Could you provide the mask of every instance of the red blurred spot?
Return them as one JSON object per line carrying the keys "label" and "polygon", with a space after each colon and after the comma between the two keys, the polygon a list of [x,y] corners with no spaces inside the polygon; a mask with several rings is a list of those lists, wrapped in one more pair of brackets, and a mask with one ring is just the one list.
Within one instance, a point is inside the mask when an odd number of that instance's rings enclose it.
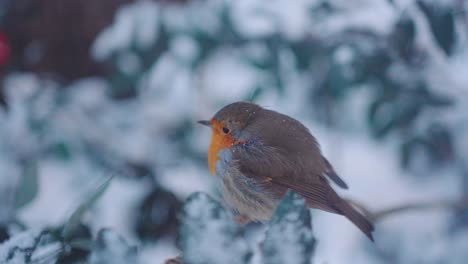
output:
{"label": "red blurred spot", "polygon": [[10,49],[8,39],[6,35],[1,31],[0,32],[0,67],[4,66],[8,61],[10,54]]}

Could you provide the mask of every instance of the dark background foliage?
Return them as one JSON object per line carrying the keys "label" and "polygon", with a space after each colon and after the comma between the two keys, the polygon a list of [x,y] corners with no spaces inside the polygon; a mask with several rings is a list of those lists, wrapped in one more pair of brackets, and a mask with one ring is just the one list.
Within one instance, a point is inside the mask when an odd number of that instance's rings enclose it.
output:
{"label": "dark background foliage", "polygon": [[[443,1],[355,1],[363,6],[336,1],[312,1],[287,5],[258,3],[250,9],[239,4],[220,1],[118,1],[0,0],[0,101],[2,105],[0,158],[1,188],[0,241],[5,241],[24,230],[51,228],[46,235],[38,235],[36,241],[58,241],[68,248],[57,255],[60,263],[69,263],[88,259],[99,262],[101,250],[112,252],[112,243],[122,244],[127,250],[123,259],[135,258],[134,248],[124,237],[146,248],[171,248],[163,256],[174,253],[184,206],[183,201],[191,191],[209,192],[216,196],[206,169],[207,136],[194,123],[199,118],[207,118],[222,105],[237,100],[250,100],[295,115],[307,124],[327,149],[354,154],[353,165],[342,170],[359,192],[356,197],[372,207],[387,206],[396,192],[405,199],[396,201],[413,203],[412,198],[434,201],[447,197],[462,206],[449,206],[448,217],[433,221],[443,232],[432,234],[432,241],[442,240],[445,248],[454,247],[463,249],[468,217],[468,212],[463,204],[468,192],[466,119],[468,32],[467,3],[461,0]],[[97,216],[87,218],[81,213],[73,239],[65,238],[62,232],[69,221],[63,215],[59,221],[36,220],[30,215],[46,214],[44,190],[62,190],[62,196],[72,190],[65,199],[78,208],[84,192],[108,175],[114,175],[114,185],[97,208]],[[416,221],[383,223],[377,237],[377,247],[369,248],[363,244],[360,252],[378,263],[450,262],[448,249],[429,259],[415,257],[417,250],[398,251],[401,241],[417,242],[426,229],[408,238],[392,230],[414,225]],[[388,155],[380,155],[383,164],[398,162],[393,171],[381,171],[380,165],[368,167],[369,175],[383,174],[381,181],[358,174],[374,154],[362,154],[375,149],[366,145],[384,146]],[[105,231],[98,231],[110,224],[125,236],[113,234],[108,247]],[[391,189],[399,184],[411,186],[416,194]],[[247,237],[258,235],[260,227],[253,225],[246,229]],[[340,148],[330,144],[337,136],[347,142]],[[465,255],[461,253],[452,255],[454,264]],[[352,147],[349,142],[363,137],[364,141]],[[374,189],[389,191],[377,198]],[[369,20],[362,24],[354,18],[362,16]],[[308,19],[302,24],[294,20],[295,16]],[[384,187],[387,178],[398,184]],[[128,208],[113,214],[111,208]],[[374,20],[373,11],[383,18]],[[59,193],[47,197],[61,198]],[[440,187],[429,187],[431,181]],[[357,195],[352,188],[349,196]]]}

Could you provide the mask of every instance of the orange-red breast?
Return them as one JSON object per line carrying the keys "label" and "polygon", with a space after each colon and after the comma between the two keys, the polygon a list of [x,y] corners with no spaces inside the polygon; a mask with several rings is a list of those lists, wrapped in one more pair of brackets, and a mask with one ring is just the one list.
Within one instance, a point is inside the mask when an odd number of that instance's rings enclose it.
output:
{"label": "orange-red breast", "polygon": [[286,115],[270,110],[265,109],[255,104],[246,102],[237,102],[226,106],[220,110],[208,121],[200,121],[198,123],[212,127],[212,138],[208,156],[209,170],[220,179],[223,196],[229,206],[243,219],[249,221],[266,221],[270,219],[279,201],[289,188],[304,197],[308,206],[334,213],[344,215],[372,240],[373,225],[361,214],[345,201],[337,195],[330,185],[328,178],[343,188],[348,188],[344,181],[338,176],[329,162],[322,155],[318,144],[307,128],[298,121]]}

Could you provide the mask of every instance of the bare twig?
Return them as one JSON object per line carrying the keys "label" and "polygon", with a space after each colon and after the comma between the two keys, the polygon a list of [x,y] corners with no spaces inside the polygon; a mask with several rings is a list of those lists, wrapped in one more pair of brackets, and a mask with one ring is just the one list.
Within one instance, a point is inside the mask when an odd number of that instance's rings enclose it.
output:
{"label": "bare twig", "polygon": [[165,263],[166,264],[183,264],[182,260],[180,256],[170,259],[166,260]]}
{"label": "bare twig", "polygon": [[364,214],[373,222],[381,221],[382,219],[395,214],[414,211],[420,210],[447,209],[468,209],[468,196],[459,200],[440,200],[425,202],[412,202],[391,207],[384,209],[372,211],[362,204],[353,200],[347,199],[347,201],[360,210]]}

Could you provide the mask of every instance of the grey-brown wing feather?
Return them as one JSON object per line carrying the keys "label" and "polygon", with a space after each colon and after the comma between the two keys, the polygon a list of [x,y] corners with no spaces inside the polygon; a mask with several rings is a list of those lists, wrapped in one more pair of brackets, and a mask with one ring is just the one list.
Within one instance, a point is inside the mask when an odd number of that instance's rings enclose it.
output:
{"label": "grey-brown wing feather", "polygon": [[[289,188],[305,198],[308,206],[330,212],[344,215],[355,224],[371,239],[373,227],[371,223],[351,206],[339,197],[329,184],[324,175],[326,175],[339,186],[345,188],[347,187],[343,180],[339,178],[331,165],[321,154],[318,143],[306,127],[296,120],[273,111],[261,110],[257,116],[256,122],[252,123],[244,128],[243,137],[250,140],[233,148],[232,158],[237,161],[238,168],[244,176],[248,177],[258,182],[270,193],[274,193],[280,199]],[[259,138],[250,137],[258,134],[259,129],[263,132]]]}
{"label": "grey-brown wing feather", "polygon": [[[285,189],[291,189],[308,199],[309,206],[336,213],[337,209],[333,207],[331,197],[335,194],[324,175],[329,173],[332,180],[337,182],[341,186],[347,185],[338,177],[331,166],[322,156],[318,143],[306,127],[296,120],[288,116],[273,111],[262,109],[257,114],[255,121],[245,127],[243,133],[248,139],[246,143],[238,146],[233,152],[233,158],[239,160],[239,168],[243,174],[263,183],[271,178],[271,184],[267,186]],[[250,136],[255,134],[257,137]]]}
{"label": "grey-brown wing feather", "polygon": [[[250,147],[246,144],[235,147],[233,153],[233,158],[242,174],[247,177],[257,182],[264,188],[266,193],[273,194],[279,199],[290,189],[296,192],[300,195],[305,198],[306,202],[309,207],[323,210],[329,212],[344,215],[358,227],[369,239],[373,241],[372,233],[374,229],[373,225],[361,214],[345,201],[338,196],[322,175],[309,175],[309,177],[298,177],[296,174],[301,172],[293,164],[289,164],[281,152],[270,152],[267,147],[263,151],[269,154],[260,154],[263,148],[258,146],[254,147]],[[271,166],[281,164],[285,166]]]}
{"label": "grey-brown wing feather", "polygon": [[[274,147],[276,151],[282,151],[286,158],[295,161],[294,168],[287,169],[294,169],[298,168],[304,170],[299,173],[299,177],[311,177],[311,175],[325,175],[340,187],[346,189],[348,188],[345,182],[340,178],[326,158],[322,156],[320,148],[318,143],[307,128],[294,118],[269,110],[262,109],[258,111],[255,121],[245,127],[244,132],[244,136],[250,140],[252,139],[252,135],[262,135],[258,140],[265,145]],[[263,133],[258,133],[259,130]]]}
{"label": "grey-brown wing feather", "polygon": [[330,163],[326,158],[322,156],[322,158],[325,164],[325,174],[336,184],[340,187],[344,189],[348,189],[348,187],[346,183],[341,179],[335,171],[333,167]]}
{"label": "grey-brown wing feather", "polygon": [[259,144],[251,145],[247,144],[236,146],[233,150],[233,159],[237,161],[238,168],[243,175],[263,184],[264,188],[268,188],[268,192],[276,194],[278,199],[289,189],[293,190],[305,198],[309,207],[319,209],[334,213],[340,213],[339,209],[333,204],[337,196],[324,177],[320,175],[304,175],[305,172],[300,162],[292,161],[286,157],[284,152],[269,146]]}

